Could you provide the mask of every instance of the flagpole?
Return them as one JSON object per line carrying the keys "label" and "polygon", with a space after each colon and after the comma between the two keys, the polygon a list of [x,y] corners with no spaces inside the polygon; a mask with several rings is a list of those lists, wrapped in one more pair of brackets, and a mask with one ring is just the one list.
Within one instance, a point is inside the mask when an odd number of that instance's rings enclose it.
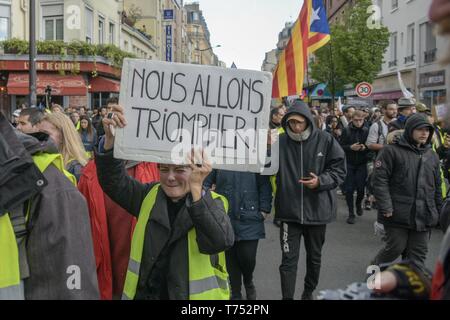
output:
{"label": "flagpole", "polygon": [[331,62],[330,60],[331,76],[332,88],[331,95],[332,93],[331,114],[334,115],[335,115],[334,111],[335,91],[335,82],[334,75],[335,77],[334,69],[334,65],[332,49],[332,42],[331,37],[329,43],[330,56]]}
{"label": "flagpole", "polygon": [[306,69],[306,74],[308,90],[307,89],[308,95],[307,93],[308,100],[308,104],[310,108],[312,107],[312,103],[310,99],[311,93],[310,87],[309,74],[309,57],[308,55]]}

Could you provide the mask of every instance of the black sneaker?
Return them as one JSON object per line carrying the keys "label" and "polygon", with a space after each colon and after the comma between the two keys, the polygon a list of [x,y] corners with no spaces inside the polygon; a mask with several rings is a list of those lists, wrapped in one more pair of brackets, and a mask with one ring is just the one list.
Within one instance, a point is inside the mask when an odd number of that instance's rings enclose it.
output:
{"label": "black sneaker", "polygon": [[350,218],[349,216],[346,222],[349,224],[355,224],[355,217],[354,216],[350,216]]}
{"label": "black sneaker", "polygon": [[359,216],[362,216],[363,214],[363,210],[361,206],[358,206],[356,210],[356,214]]}
{"label": "black sneaker", "polygon": [[313,292],[304,291],[301,297],[301,300],[314,300],[312,293]]}
{"label": "black sneaker", "polygon": [[370,211],[371,209],[371,202],[369,200],[365,200],[364,205],[364,209]]}
{"label": "black sneaker", "polygon": [[240,292],[238,293],[232,293],[231,296],[230,300],[243,300],[242,294]]}
{"label": "black sneaker", "polygon": [[249,283],[251,284],[245,285],[246,295],[247,300],[256,300],[256,290],[253,282]]}

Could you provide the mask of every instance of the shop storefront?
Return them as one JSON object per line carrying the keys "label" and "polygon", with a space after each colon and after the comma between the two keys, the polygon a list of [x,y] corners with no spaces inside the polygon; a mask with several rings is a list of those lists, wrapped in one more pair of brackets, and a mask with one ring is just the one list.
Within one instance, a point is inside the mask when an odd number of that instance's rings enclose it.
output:
{"label": "shop storefront", "polygon": [[[121,70],[110,65],[107,60],[101,57],[81,57],[75,61],[54,61],[52,56],[37,56],[37,88],[38,104],[46,104],[45,94],[47,89],[51,89],[51,101],[66,107],[79,107],[83,106],[89,109],[96,108],[105,104],[108,98],[119,93]],[[28,103],[29,89],[29,77],[28,73],[29,67],[28,56],[19,56],[7,54],[0,57],[0,110],[8,116],[23,103]]]}
{"label": "shop storefront", "polygon": [[446,74],[445,70],[431,72],[421,73],[419,79],[419,88],[420,100],[429,106],[431,106],[445,103],[447,100],[447,94],[448,94],[446,86]]}

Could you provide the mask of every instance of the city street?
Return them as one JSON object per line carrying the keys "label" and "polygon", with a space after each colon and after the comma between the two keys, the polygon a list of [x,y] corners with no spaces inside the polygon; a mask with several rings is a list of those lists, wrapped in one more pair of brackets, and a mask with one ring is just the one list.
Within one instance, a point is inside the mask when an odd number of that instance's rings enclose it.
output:
{"label": "city street", "polygon": [[[320,279],[318,287],[314,293],[315,297],[320,290],[344,288],[350,283],[364,280],[366,276],[366,267],[382,246],[381,238],[374,235],[373,224],[376,218],[376,210],[364,211],[363,217],[357,217],[356,224],[350,225],[346,223],[347,210],[343,196],[338,196],[338,216],[336,221],[328,225],[326,239],[322,254],[322,266]],[[266,230],[266,239],[259,242],[257,261],[254,276],[255,285],[257,289],[258,299],[265,299],[274,300],[281,299],[281,293],[280,278],[278,269],[281,261],[281,251],[279,243],[279,229],[272,222],[272,218],[268,218],[265,224]],[[443,236],[440,230],[433,229],[433,231],[429,245],[429,251],[427,259],[427,267],[434,272],[434,265],[437,258],[441,241]],[[300,299],[303,289],[303,280],[305,275],[306,257],[304,246],[302,241],[301,254],[298,267],[295,299]]]}

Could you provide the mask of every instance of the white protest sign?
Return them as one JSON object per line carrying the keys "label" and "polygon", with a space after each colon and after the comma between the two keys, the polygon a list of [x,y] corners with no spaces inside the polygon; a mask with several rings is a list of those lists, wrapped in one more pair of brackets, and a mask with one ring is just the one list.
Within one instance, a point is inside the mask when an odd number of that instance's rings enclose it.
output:
{"label": "white protest sign", "polygon": [[135,59],[125,59],[122,72],[120,99],[120,103],[124,108],[128,124],[124,129],[116,130],[114,157],[131,160],[164,163],[185,163],[185,154],[193,147],[202,147],[208,154],[214,168],[242,171],[261,172],[265,163],[272,83],[272,75],[267,72],[194,65]]}

